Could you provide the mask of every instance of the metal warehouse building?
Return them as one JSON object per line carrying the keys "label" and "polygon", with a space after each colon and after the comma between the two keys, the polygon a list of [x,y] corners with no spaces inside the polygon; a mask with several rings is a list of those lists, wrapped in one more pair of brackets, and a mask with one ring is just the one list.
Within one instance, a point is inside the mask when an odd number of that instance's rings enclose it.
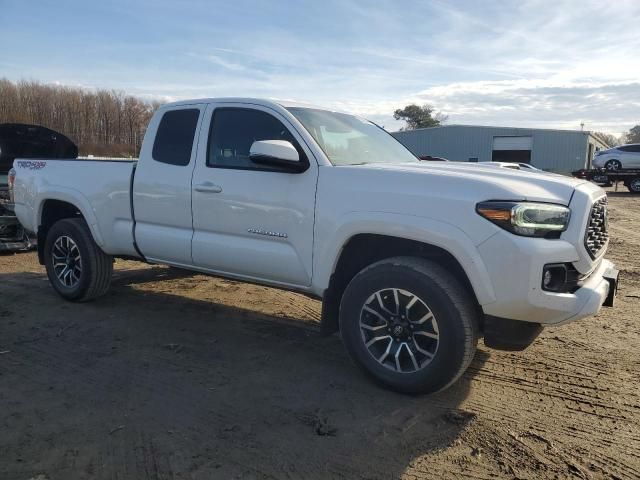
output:
{"label": "metal warehouse building", "polygon": [[529,163],[540,169],[562,173],[566,173],[583,168],[590,168],[595,151],[609,147],[588,131],[537,129],[460,125],[447,125],[438,127],[396,132],[392,134],[418,157],[428,155],[458,161],[504,161]]}

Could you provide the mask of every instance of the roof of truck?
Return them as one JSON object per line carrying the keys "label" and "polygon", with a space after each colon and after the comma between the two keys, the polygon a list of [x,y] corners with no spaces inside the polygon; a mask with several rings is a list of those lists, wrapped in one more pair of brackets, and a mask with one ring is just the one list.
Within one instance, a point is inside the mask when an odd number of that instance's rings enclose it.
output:
{"label": "roof of truck", "polygon": [[268,106],[280,105],[285,108],[294,107],[298,107],[315,108],[327,110],[332,110],[305,102],[291,100],[269,99],[245,97],[219,97],[217,98],[203,98],[182,100],[165,104],[162,106],[172,106],[198,104],[218,102],[231,103],[244,103]]}
{"label": "roof of truck", "polygon": [[270,99],[246,97],[220,97],[216,98],[204,98],[183,100],[164,104],[161,107],[212,103],[216,102],[231,103],[241,103],[259,105],[272,107],[277,106],[285,108],[294,108],[292,107],[317,109],[332,112],[360,116],[365,117],[361,115],[338,108],[331,108],[302,101],[277,99]]}

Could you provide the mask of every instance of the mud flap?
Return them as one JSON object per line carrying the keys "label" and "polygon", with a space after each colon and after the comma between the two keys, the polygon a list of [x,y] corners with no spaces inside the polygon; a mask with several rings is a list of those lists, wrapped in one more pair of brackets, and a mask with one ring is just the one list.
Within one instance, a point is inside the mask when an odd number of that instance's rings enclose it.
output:
{"label": "mud flap", "polygon": [[608,307],[613,307],[614,305],[617,294],[619,279],[619,270],[613,268],[609,268],[604,272],[603,278],[608,281],[609,285],[609,292],[606,298],[602,305]]}
{"label": "mud flap", "polygon": [[514,351],[520,351],[526,349],[538,336],[543,328],[540,324],[485,315],[484,320],[484,342],[486,346],[497,350]]}

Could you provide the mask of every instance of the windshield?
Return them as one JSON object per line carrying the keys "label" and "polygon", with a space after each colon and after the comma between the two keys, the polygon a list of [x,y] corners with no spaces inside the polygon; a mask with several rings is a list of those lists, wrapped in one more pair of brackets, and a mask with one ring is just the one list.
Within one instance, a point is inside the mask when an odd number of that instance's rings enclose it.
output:
{"label": "windshield", "polygon": [[333,165],[354,165],[372,163],[396,163],[419,162],[417,158],[391,135],[371,122],[355,116],[318,109],[292,107],[288,109],[302,124],[306,128],[323,150]]}

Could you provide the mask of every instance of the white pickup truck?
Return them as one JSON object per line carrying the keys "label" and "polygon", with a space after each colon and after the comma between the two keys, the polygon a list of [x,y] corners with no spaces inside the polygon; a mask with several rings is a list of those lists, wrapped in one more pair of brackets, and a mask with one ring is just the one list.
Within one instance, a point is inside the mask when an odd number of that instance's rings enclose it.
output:
{"label": "white pickup truck", "polygon": [[37,234],[39,257],[55,290],[68,301],[87,301],[103,295],[109,287],[114,257],[132,258],[301,292],[323,300],[321,331],[326,334],[339,330],[347,349],[357,364],[380,383],[403,392],[434,392],[450,386],[468,367],[480,336],[490,348],[524,350],[545,326],[567,323],[597,313],[602,305],[613,305],[618,275],[612,263],[603,258],[608,244],[606,192],[589,182],[549,175],[450,162],[423,163],[383,130],[360,117],[282,102],[235,98],[185,101],[161,106],[149,124],[138,162],[43,159],[16,160],[9,179],[16,213],[25,228]]}

